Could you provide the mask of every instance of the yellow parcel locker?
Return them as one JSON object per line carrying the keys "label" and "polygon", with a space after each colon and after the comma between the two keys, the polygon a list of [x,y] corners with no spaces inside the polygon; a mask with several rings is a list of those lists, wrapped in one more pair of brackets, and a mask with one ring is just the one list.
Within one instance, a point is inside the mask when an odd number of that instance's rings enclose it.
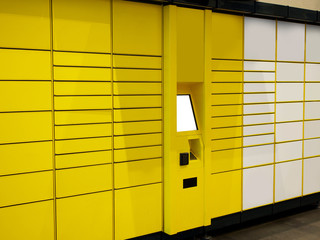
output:
{"label": "yellow parcel locker", "polygon": [[32,239],[33,240],[54,240],[54,218],[53,201],[43,201],[34,203],[19,205],[10,207],[0,208],[0,227],[1,239],[8,240]]}
{"label": "yellow parcel locker", "polygon": [[242,167],[242,149],[231,149],[229,150],[215,151],[211,153],[211,172],[214,173],[228,171],[232,170],[239,169]]}
{"label": "yellow parcel locker", "polygon": [[114,92],[115,95],[137,95],[137,94],[141,95],[145,95],[160,94],[162,93],[161,84],[162,83],[122,83],[118,82],[120,83],[115,83],[113,84]]}
{"label": "yellow parcel locker", "polygon": [[152,233],[158,232],[162,230],[162,221],[163,217],[162,204],[162,183],[136,187],[134,187],[115,191],[115,240],[122,240],[136,237]]}
{"label": "yellow parcel locker", "polygon": [[54,98],[55,108],[55,110],[73,110],[100,109],[111,109],[112,107],[112,97],[110,96],[58,96]]}
{"label": "yellow parcel locker", "polygon": [[81,66],[102,67],[111,67],[111,55],[109,54],[100,54],[88,53],[66,52],[53,52],[53,55],[54,65],[69,66]]}
{"label": "yellow parcel locker", "polygon": [[242,82],[243,77],[242,72],[212,72],[211,74],[212,78],[212,82]]}
{"label": "yellow parcel locker", "polygon": [[118,123],[114,123],[114,135],[122,135],[148,133],[155,133],[162,132],[162,121],[141,121],[137,122],[128,122]]}
{"label": "yellow parcel locker", "polygon": [[149,56],[137,56],[119,55],[114,55],[113,58],[113,66],[117,68],[134,68],[140,69],[138,68],[146,69],[150,68],[151,69],[161,69],[162,65],[162,59],[161,57]]}
{"label": "yellow parcel locker", "polygon": [[221,139],[226,138],[241,137],[242,135],[242,127],[227,127],[229,128],[225,128],[213,129],[211,131],[212,135],[212,139]]}
{"label": "yellow parcel locker", "polygon": [[111,69],[107,68],[100,68],[70,67],[54,67],[54,80],[69,81],[111,81]]}
{"label": "yellow parcel locker", "polygon": [[241,126],[242,124],[242,116],[223,116],[219,117],[212,117],[211,120],[211,124],[212,128],[227,127],[237,126]]}
{"label": "yellow parcel locker", "polygon": [[75,195],[101,191],[110,190],[112,187],[112,179],[111,164],[106,164],[108,165],[103,165],[83,167],[67,169],[61,169],[56,172],[56,193],[57,197],[62,197]]}
{"label": "yellow parcel locker", "polygon": [[212,83],[211,87],[212,91],[213,94],[230,93],[242,93],[242,83]]}
{"label": "yellow parcel locker", "polygon": [[240,105],[221,106],[215,106],[211,107],[211,113],[213,117],[226,116],[242,115],[242,105],[238,104]]}
{"label": "yellow parcel locker", "polygon": [[136,147],[149,146],[158,145],[162,144],[162,133],[157,133],[153,134],[146,134],[136,135],[120,136],[116,136],[114,139],[114,147],[115,149],[124,148]]}
{"label": "yellow parcel locker", "polygon": [[114,108],[139,108],[146,107],[144,108],[151,107],[161,107],[162,105],[162,100],[161,102],[162,97],[160,95],[158,96],[114,96]]}
{"label": "yellow parcel locker", "polygon": [[112,121],[112,115],[111,117],[112,111],[110,110],[82,110],[78,111],[55,111],[55,125],[78,124],[101,123],[107,123]]}
{"label": "yellow parcel locker", "polygon": [[239,138],[224,139],[218,140],[212,140],[211,144],[213,152],[215,150],[220,150],[236,148],[240,148],[242,145],[242,138],[240,137],[241,138],[237,137]]}
{"label": "yellow parcel locker", "polygon": [[242,102],[243,95],[241,94],[237,94],[238,93],[234,94],[221,94],[211,95],[211,101],[212,105],[220,105],[237,104],[241,104]]}
{"label": "yellow parcel locker", "polygon": [[162,80],[162,72],[161,70],[151,69],[114,69],[113,71],[113,75],[114,81],[124,81],[129,82],[127,81],[140,82],[161,82]]}
{"label": "yellow parcel locker", "polygon": [[112,190],[107,192],[95,193],[67,198],[57,199],[57,238],[60,240],[69,240],[73,239],[82,240],[95,239],[103,240],[112,239],[113,226],[112,221],[113,210],[112,203],[113,196],[112,195]]}
{"label": "yellow parcel locker", "polygon": [[212,60],[211,64],[212,70],[217,71],[242,71],[242,60],[235,61],[227,60]]}
{"label": "yellow parcel locker", "polygon": [[78,1],[70,0],[53,0],[53,44],[54,50],[80,51],[85,52],[99,52],[110,53],[111,34],[110,32],[111,26],[111,17],[110,0],[76,0]]}
{"label": "yellow parcel locker", "polygon": [[124,149],[118,149],[114,150],[114,161],[116,162],[120,162],[136,160],[140,160],[154,158],[158,158],[162,157],[162,146],[149,146],[145,147],[134,148]]}
{"label": "yellow parcel locker", "polygon": [[144,109],[115,109],[114,112],[114,120],[115,122],[128,121],[141,121],[156,120],[160,120],[162,117],[162,109],[160,108],[149,108]]}
{"label": "yellow parcel locker", "polygon": [[54,94],[57,95],[111,95],[111,83],[109,82],[55,82],[54,85]]}
{"label": "yellow parcel locker", "polygon": [[149,55],[162,55],[162,6],[160,5],[133,2],[120,0],[115,0],[113,8],[113,27],[114,31],[113,35],[114,53],[134,54]]}

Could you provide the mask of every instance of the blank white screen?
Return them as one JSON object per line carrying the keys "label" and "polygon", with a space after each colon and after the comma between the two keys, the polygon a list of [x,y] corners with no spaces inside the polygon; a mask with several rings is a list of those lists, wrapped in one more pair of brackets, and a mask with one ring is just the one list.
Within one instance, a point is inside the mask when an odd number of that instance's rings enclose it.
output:
{"label": "blank white screen", "polygon": [[190,95],[177,95],[177,132],[197,130],[197,127],[195,118],[192,106]]}

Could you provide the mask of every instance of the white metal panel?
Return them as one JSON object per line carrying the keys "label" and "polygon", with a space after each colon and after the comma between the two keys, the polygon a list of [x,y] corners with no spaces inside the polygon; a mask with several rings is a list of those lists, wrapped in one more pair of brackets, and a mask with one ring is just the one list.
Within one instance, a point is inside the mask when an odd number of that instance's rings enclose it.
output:
{"label": "white metal panel", "polygon": [[274,114],[263,114],[259,115],[254,115],[244,116],[243,119],[243,125],[259,124],[268,123],[273,123],[274,121]]}
{"label": "white metal panel", "polygon": [[311,138],[320,137],[320,120],[315,120],[317,121],[305,121],[304,124],[304,138]]}
{"label": "white metal panel", "polygon": [[305,119],[320,119],[320,102],[306,102],[305,105]]}
{"label": "white metal panel", "polygon": [[243,108],[243,113],[245,114],[262,113],[274,112],[275,108],[274,102],[270,104],[256,104],[244,105]]}
{"label": "white metal panel", "polygon": [[305,26],[304,24],[294,23],[290,22],[278,21],[277,30],[277,60],[288,61],[304,61],[304,56]]}
{"label": "white metal panel", "polygon": [[277,103],[276,106],[276,121],[279,122],[288,121],[299,120],[303,120],[303,103]]}
{"label": "white metal panel", "polygon": [[288,162],[276,164],[275,171],[275,200],[276,202],[293,198],[298,197],[302,195],[302,159],[297,161]]}
{"label": "white metal panel", "polygon": [[247,167],[261,165],[271,163],[275,162],[274,161],[274,144],[269,144],[271,145],[267,145],[250,147],[243,148],[243,167]]}
{"label": "white metal panel", "polygon": [[273,202],[273,190],[274,174],[273,165],[267,165],[269,166],[264,166],[246,169],[243,170],[243,208],[244,210],[261,206],[269,204]]}
{"label": "white metal panel", "polygon": [[274,62],[270,62],[252,61],[244,61],[244,70],[247,71],[275,71],[275,64]]}
{"label": "white metal panel", "polygon": [[280,123],[276,124],[276,141],[278,142],[294,140],[298,140],[302,139],[303,135],[303,123],[301,122],[293,122],[291,123]]}
{"label": "white metal panel", "polygon": [[276,30],[275,32],[276,27],[275,20],[271,20],[261,19],[257,18],[245,17],[244,22],[244,59],[271,60],[275,60],[275,38]]}
{"label": "white metal panel", "polygon": [[271,72],[244,72],[244,82],[268,82],[275,81],[275,73]]}
{"label": "white metal panel", "polygon": [[302,63],[277,63],[277,81],[299,81],[303,82],[304,80],[304,64]]}
{"label": "white metal panel", "polygon": [[244,92],[275,92],[275,84],[273,83],[245,83],[244,86]]}
{"label": "white metal panel", "polygon": [[304,157],[309,157],[316,156],[320,155],[320,139],[309,139],[304,141]]}
{"label": "white metal panel", "polygon": [[320,81],[320,64],[306,64],[306,81]]}
{"label": "white metal panel", "polygon": [[274,102],[275,100],[275,94],[273,93],[269,93],[267,94],[244,94],[244,103],[259,103],[270,102]]}
{"label": "white metal panel", "polygon": [[278,162],[296,159],[302,158],[302,152],[303,146],[302,141],[295,141],[297,142],[280,143],[276,144],[275,149],[276,147],[275,157],[276,157],[275,161]]}
{"label": "white metal panel", "polygon": [[303,178],[304,176],[303,187],[303,195],[305,195],[313,193],[320,192],[320,173],[319,175],[320,169],[320,157],[316,157],[316,158],[305,159],[304,162],[304,171]]}
{"label": "white metal panel", "polygon": [[277,83],[276,90],[276,100],[277,102],[282,101],[303,101],[304,91],[304,84],[302,83]]}
{"label": "white metal panel", "polygon": [[320,83],[306,83],[305,90],[305,100],[320,100]]}
{"label": "white metal panel", "polygon": [[320,40],[320,26],[306,24],[306,61],[311,62],[320,62],[320,44],[319,46]]}
{"label": "white metal panel", "polygon": [[257,136],[243,137],[243,146],[249,146],[262,144],[266,144],[273,143],[274,141],[274,134],[269,134],[267,135],[261,135]]}
{"label": "white metal panel", "polygon": [[244,126],[243,129],[243,134],[244,136],[249,135],[261,134],[266,133],[274,133],[274,124],[267,124],[265,125],[248,126]]}

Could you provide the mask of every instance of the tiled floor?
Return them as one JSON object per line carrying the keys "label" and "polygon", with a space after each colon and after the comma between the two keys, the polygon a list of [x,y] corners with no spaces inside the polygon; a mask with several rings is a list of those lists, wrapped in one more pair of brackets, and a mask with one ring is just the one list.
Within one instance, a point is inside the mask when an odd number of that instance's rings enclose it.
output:
{"label": "tiled floor", "polygon": [[206,239],[211,240],[320,240],[320,207],[316,208],[306,209],[304,211],[300,212],[291,213],[291,215],[280,217],[267,222],[263,222],[235,228],[231,229],[226,229],[224,232],[216,233]]}

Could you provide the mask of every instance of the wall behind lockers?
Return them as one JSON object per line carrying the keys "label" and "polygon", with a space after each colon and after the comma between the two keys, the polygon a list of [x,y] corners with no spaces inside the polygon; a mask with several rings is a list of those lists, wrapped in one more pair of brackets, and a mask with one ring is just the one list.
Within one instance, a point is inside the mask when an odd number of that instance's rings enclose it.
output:
{"label": "wall behind lockers", "polygon": [[213,201],[215,205],[210,208],[212,217],[217,217],[274,203],[306,195],[320,191],[320,180],[318,172],[320,171],[320,67],[320,27],[305,24],[213,13],[212,89],[212,191]]}
{"label": "wall behind lockers", "polygon": [[292,7],[301,8],[320,11],[320,2],[317,0],[310,0],[306,1],[300,0],[258,0],[256,1],[268,3],[275,4],[283,5]]}
{"label": "wall behind lockers", "polygon": [[0,3],[0,156],[0,238],[8,240],[27,239],[37,240],[102,239],[125,239],[160,231],[162,230],[162,5],[104,0],[29,0],[13,0]]}

